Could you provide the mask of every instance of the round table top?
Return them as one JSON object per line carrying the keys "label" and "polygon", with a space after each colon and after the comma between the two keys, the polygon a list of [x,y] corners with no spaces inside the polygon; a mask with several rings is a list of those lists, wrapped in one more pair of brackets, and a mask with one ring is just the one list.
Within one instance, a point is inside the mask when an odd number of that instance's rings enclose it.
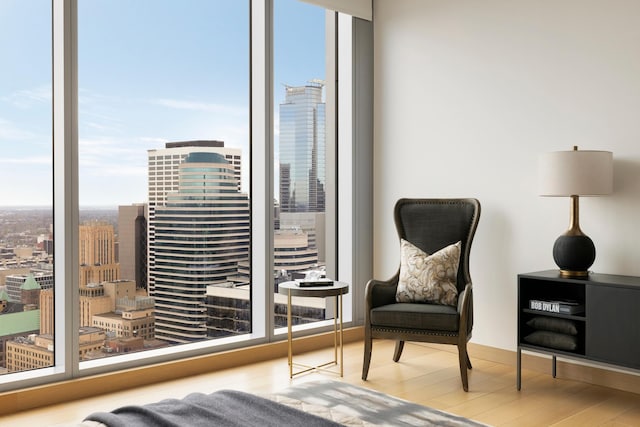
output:
{"label": "round table top", "polygon": [[278,293],[283,294],[290,294],[291,296],[310,297],[327,297],[347,294],[349,290],[349,284],[345,282],[333,281],[333,285],[320,286],[304,287],[299,286],[299,281],[286,281],[278,284]]}

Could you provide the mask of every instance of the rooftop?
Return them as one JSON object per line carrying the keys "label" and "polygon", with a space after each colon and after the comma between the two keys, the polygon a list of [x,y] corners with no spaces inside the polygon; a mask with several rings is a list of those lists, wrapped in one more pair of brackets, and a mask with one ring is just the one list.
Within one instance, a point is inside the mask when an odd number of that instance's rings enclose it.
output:
{"label": "rooftop", "polygon": [[33,333],[34,331],[39,332],[40,326],[40,309],[25,311],[0,315],[0,336],[14,335],[19,334]]}

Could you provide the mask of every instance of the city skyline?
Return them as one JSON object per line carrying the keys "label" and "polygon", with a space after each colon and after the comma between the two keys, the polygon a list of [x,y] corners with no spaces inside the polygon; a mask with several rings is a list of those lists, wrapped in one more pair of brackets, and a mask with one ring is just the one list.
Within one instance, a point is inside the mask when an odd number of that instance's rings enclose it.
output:
{"label": "city skyline", "polygon": [[[224,1],[162,2],[150,2],[78,1],[79,168],[79,202],[82,207],[107,207],[144,202],[146,190],[146,152],[170,141],[196,139],[224,140],[229,147],[238,147],[249,160],[249,37],[248,2]],[[0,51],[6,52],[7,64],[0,72],[0,143],[11,147],[0,161],[0,180],[15,182],[0,192],[0,207],[51,207],[52,156],[51,151],[51,31],[49,2],[24,6],[24,2],[6,1],[0,7],[0,16],[11,16],[0,27]],[[274,56],[274,103],[276,109],[284,97],[284,85],[304,85],[307,81],[324,76],[324,47],[324,19],[318,19],[317,8],[291,0],[276,0],[274,13],[276,26]],[[243,183],[249,184],[248,165],[243,171]],[[299,31],[304,31],[305,37],[290,37]],[[278,145],[278,124],[276,118],[275,137]],[[151,17],[141,22],[140,15]],[[112,31],[114,21],[119,31]]]}
{"label": "city skyline", "polygon": [[[241,189],[242,150],[226,147],[223,140],[168,142],[164,148],[148,150],[148,216],[146,221],[147,261],[146,290],[134,280],[137,267],[133,265],[128,277],[121,277],[118,259],[119,248],[114,225],[92,218],[79,227],[79,282],[81,361],[127,352],[251,332],[251,297],[249,197]],[[0,338],[6,345],[6,351],[0,352],[0,370],[12,372],[52,365],[54,338],[35,325],[37,315],[41,324],[52,324],[53,300],[33,278],[31,267],[29,275],[7,277],[0,315],[12,325]],[[313,184],[325,180],[318,163],[318,150],[324,150],[324,108],[321,85],[287,87],[289,95],[280,110],[288,154],[284,156],[295,164],[300,161],[302,184],[300,191],[311,197]],[[321,265],[317,243],[324,248],[324,239],[317,229],[324,230],[324,205],[314,203],[309,209],[282,212],[285,229],[274,224],[274,278],[276,282],[291,279]],[[325,309],[297,304],[297,321],[306,322],[325,319]],[[275,325],[282,325],[281,309],[274,307]],[[18,249],[7,246],[6,256],[15,260]],[[53,261],[52,253],[41,251],[38,256],[44,261]],[[119,216],[117,220],[137,221],[136,215]],[[26,359],[19,357],[24,352],[35,355]],[[26,315],[19,312],[29,310],[34,312]],[[130,252],[139,262],[143,259]],[[25,324],[23,316],[31,316]],[[144,209],[136,212],[144,216]]]}
{"label": "city skyline", "polygon": [[[249,43],[249,2],[198,0],[187,3],[168,1],[78,0],[78,121],[78,182],[80,217],[80,360],[111,356],[118,353],[251,332],[252,325],[250,244],[251,240],[249,189],[250,178]],[[28,4],[10,1],[0,6],[0,25],[10,16],[12,25],[0,26],[0,52],[10,39],[26,34],[18,49],[7,49],[11,66],[6,76],[0,69],[0,144],[7,144],[7,155],[0,160],[0,180],[14,184],[0,189],[0,208],[17,210],[41,208],[53,217],[52,113],[51,74],[51,27],[43,17],[51,11],[45,2]],[[317,156],[324,146],[324,102],[322,86],[314,98],[322,113],[284,124],[294,135],[313,121],[313,135],[322,134],[321,141],[307,134],[288,138],[287,151],[299,144],[302,152],[313,153],[313,160],[305,159],[298,169],[314,183],[305,187],[314,198],[312,212],[292,212],[274,222],[274,274],[277,278],[273,313],[277,327],[282,327],[282,300],[277,293],[277,283],[318,268],[324,261],[324,155]],[[274,176],[253,179],[273,179],[278,198],[280,107],[288,103],[287,91],[310,84],[321,85],[325,71],[325,10],[290,0],[274,1]],[[32,310],[30,323],[0,335],[13,346],[5,355],[9,372],[51,365],[54,342],[51,331],[37,328],[35,310],[39,311],[41,324],[53,323],[53,294],[25,276],[3,303],[12,306],[2,312],[4,323],[21,324],[22,310]],[[34,234],[29,223],[22,223],[23,238],[0,241],[6,268],[21,274],[43,263],[53,266],[51,223]],[[130,245],[128,255],[134,258],[126,277],[120,275],[119,223],[100,221],[113,213],[128,222],[129,241],[144,232],[147,245]],[[325,308],[298,306],[296,317],[305,322],[325,319]],[[39,356],[27,362],[14,355],[38,347]],[[0,211],[0,225],[12,228],[11,217],[21,215]],[[45,235],[46,247],[34,247],[25,239],[38,240]],[[145,267],[144,285],[137,281],[139,266]],[[38,56],[40,68],[29,68],[31,56]],[[138,205],[148,206],[145,226],[135,225],[146,216]],[[38,23],[39,28],[31,34],[23,29]],[[121,331],[141,332],[121,337]],[[120,209],[132,211],[121,217]],[[145,250],[146,261],[138,252]],[[29,216],[41,219],[41,213]]]}

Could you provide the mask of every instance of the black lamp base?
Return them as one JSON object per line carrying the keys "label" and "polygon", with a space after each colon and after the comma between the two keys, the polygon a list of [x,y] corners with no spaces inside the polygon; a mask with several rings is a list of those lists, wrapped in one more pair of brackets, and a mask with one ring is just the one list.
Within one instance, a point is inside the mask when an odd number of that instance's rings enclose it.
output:
{"label": "black lamp base", "polygon": [[577,235],[571,235],[563,234],[555,241],[553,249],[553,257],[560,270],[561,277],[583,277],[588,276],[589,272],[588,270],[595,260],[595,247],[592,240],[587,236],[583,234]]}

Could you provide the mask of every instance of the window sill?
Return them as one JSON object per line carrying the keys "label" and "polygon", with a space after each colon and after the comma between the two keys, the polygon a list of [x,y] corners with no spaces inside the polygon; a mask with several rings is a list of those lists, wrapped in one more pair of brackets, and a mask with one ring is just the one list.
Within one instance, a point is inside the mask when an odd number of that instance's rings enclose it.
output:
{"label": "window sill", "polygon": [[[264,361],[287,356],[288,345],[286,340],[222,352],[129,369],[53,383],[39,386],[0,393],[0,416],[49,405],[62,403],[88,397],[195,375]],[[331,332],[296,338],[296,351],[301,353],[332,346],[334,342],[333,330]],[[344,330],[344,343],[363,340],[364,327],[352,327]]]}

